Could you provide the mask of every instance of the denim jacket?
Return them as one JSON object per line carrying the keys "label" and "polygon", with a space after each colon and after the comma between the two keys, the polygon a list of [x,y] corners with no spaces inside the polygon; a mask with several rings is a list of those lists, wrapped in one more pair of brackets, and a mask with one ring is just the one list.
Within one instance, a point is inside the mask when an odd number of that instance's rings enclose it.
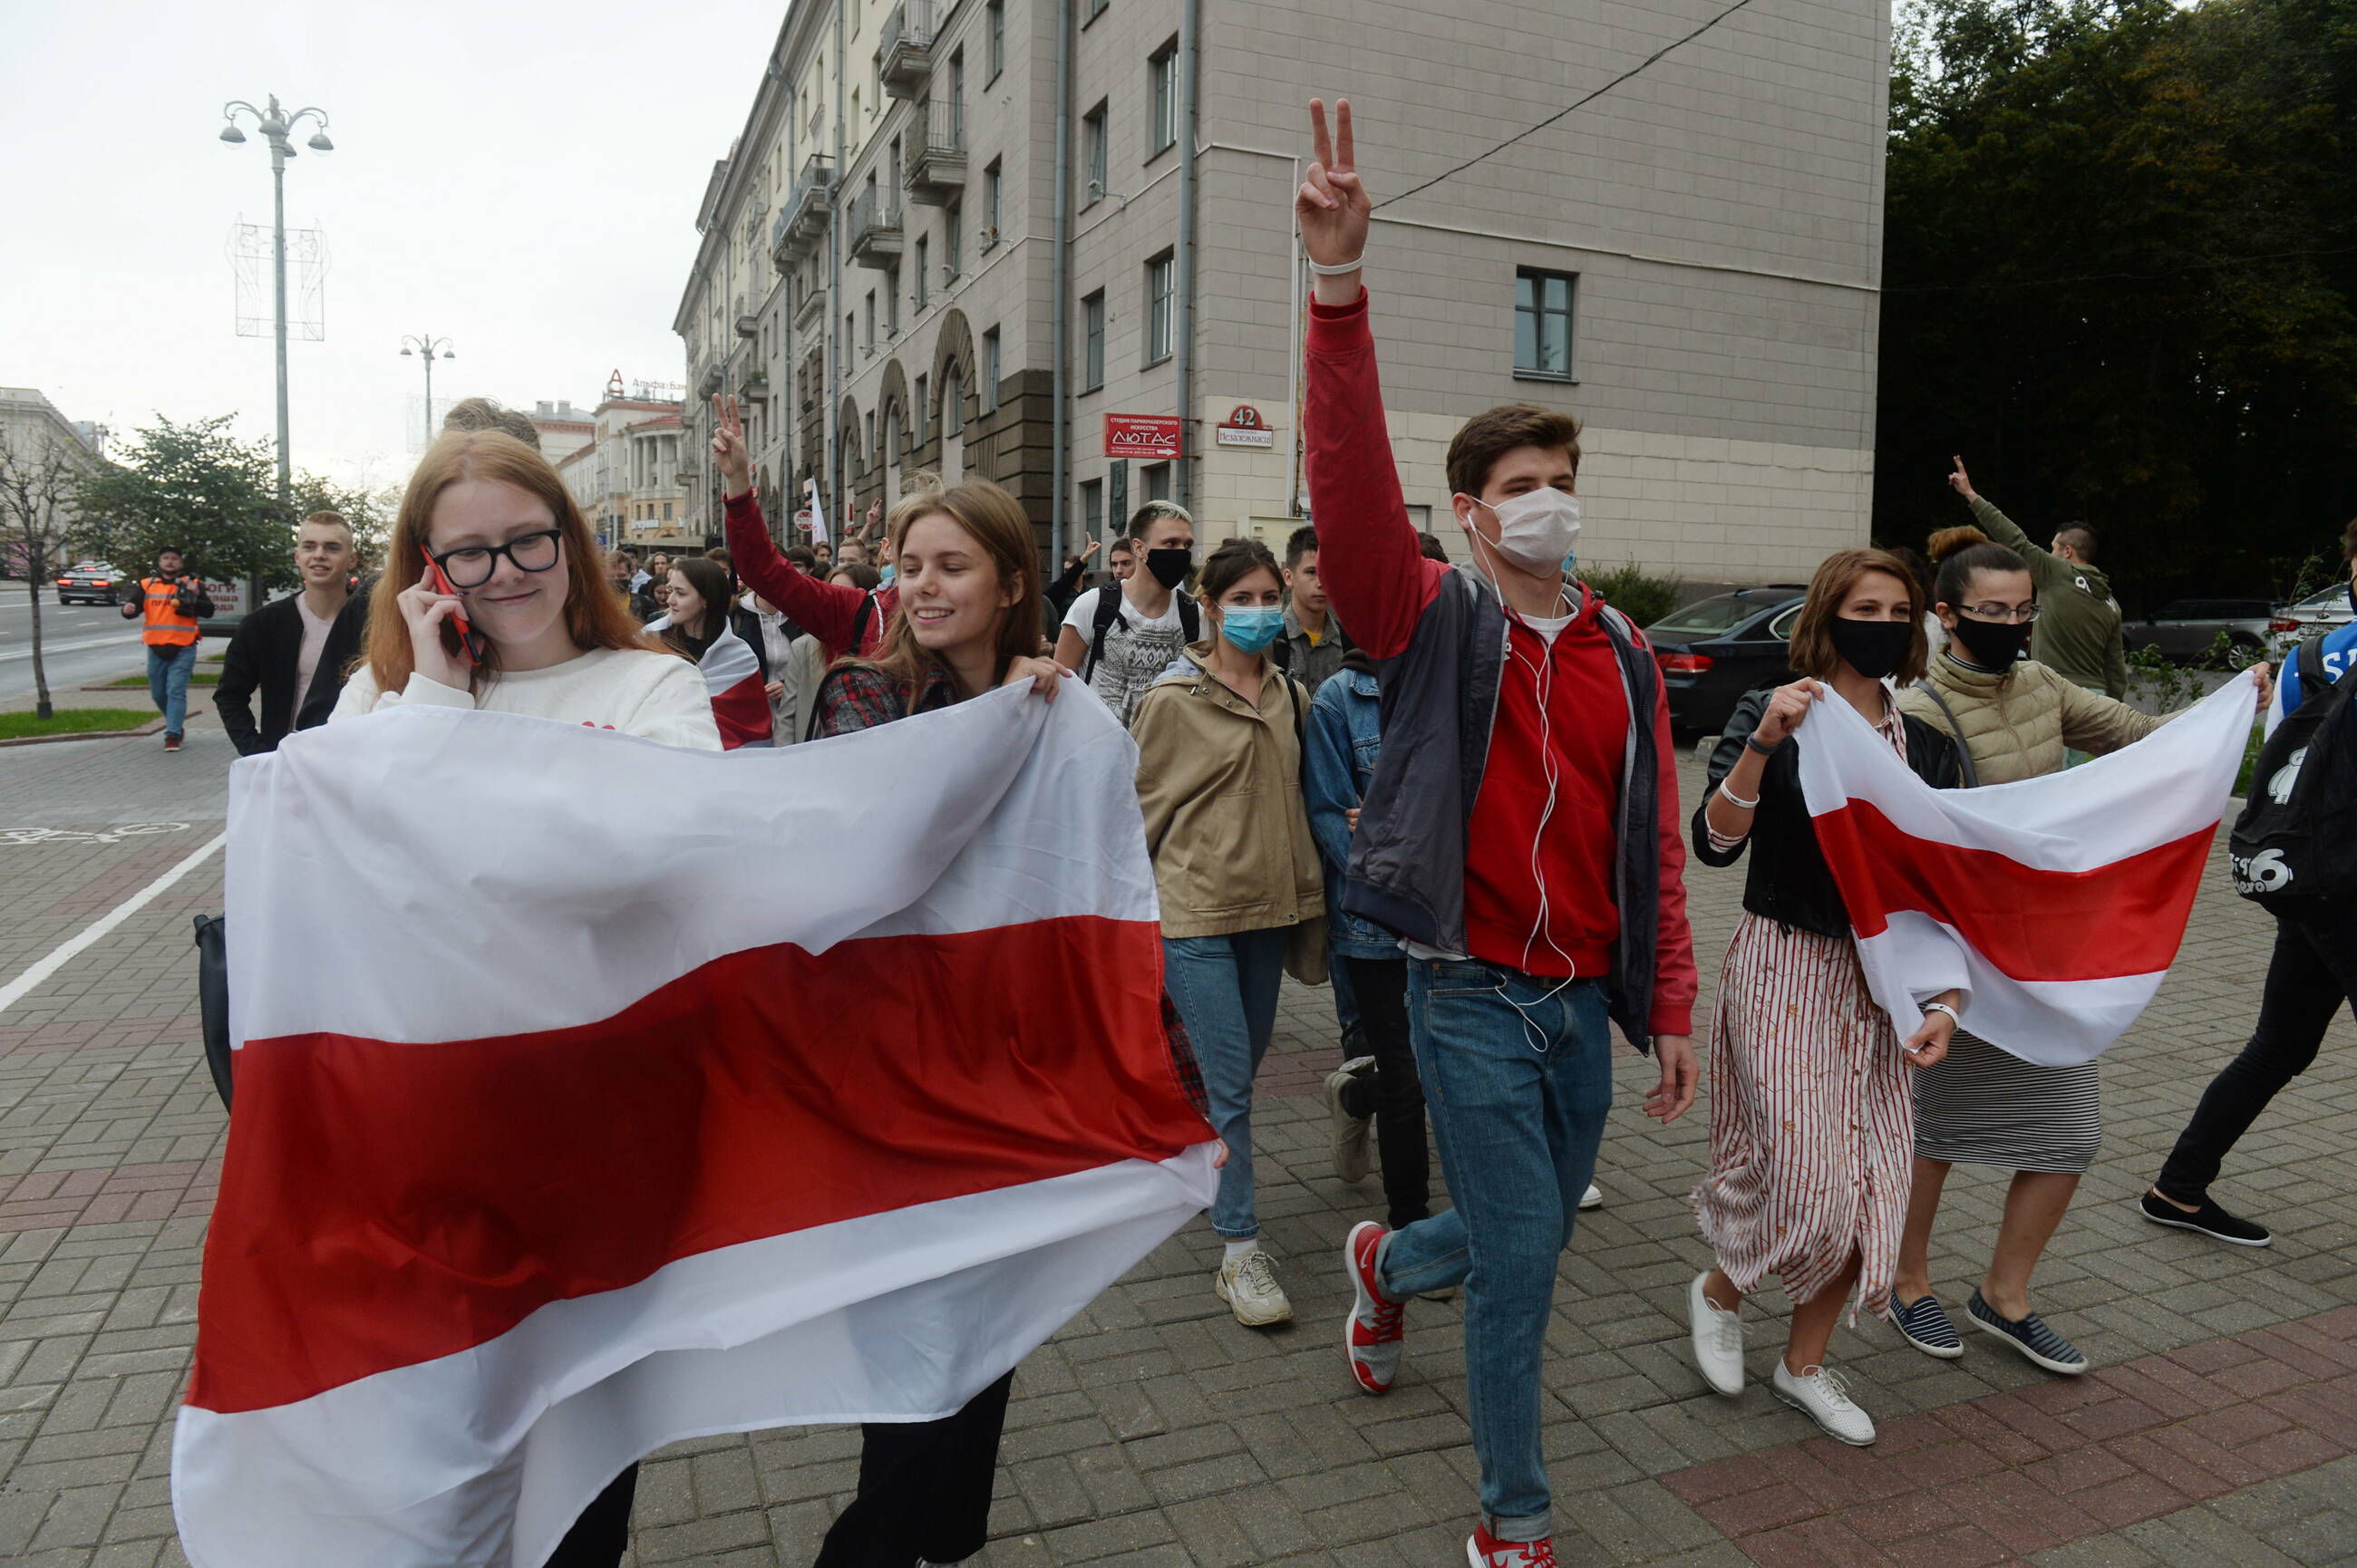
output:
{"label": "denim jacket", "polygon": [[1338,956],[1375,959],[1401,957],[1399,938],[1369,919],[1343,912],[1340,895],[1343,871],[1349,858],[1351,835],[1345,813],[1359,805],[1373,771],[1381,746],[1378,682],[1370,671],[1345,668],[1319,685],[1311,703],[1307,726],[1305,796],[1311,829],[1325,872],[1333,949]]}

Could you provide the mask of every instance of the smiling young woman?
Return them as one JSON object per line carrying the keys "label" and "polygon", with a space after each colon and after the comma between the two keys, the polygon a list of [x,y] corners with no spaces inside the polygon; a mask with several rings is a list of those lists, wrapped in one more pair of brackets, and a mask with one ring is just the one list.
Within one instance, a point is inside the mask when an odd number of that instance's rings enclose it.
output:
{"label": "smiling young woman", "polygon": [[[594,539],[566,488],[544,456],[510,436],[491,431],[447,435],[427,450],[405,492],[372,598],[366,650],[338,703],[331,723],[407,703],[529,714],[616,730],[670,745],[718,750],[720,739],[702,680],[692,664],[648,636],[605,581]],[[451,587],[445,593],[430,579],[429,559]],[[456,624],[463,618],[476,637],[462,640]],[[468,662],[468,640],[479,647],[479,661]]]}

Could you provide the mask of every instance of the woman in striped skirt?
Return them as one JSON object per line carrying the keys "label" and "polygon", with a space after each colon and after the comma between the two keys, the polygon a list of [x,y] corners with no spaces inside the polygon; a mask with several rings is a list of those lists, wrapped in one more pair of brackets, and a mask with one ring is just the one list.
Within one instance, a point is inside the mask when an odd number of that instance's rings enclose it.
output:
{"label": "woman in striped skirt", "polygon": [[1914,580],[1898,560],[1878,551],[1850,550],[1820,565],[1791,637],[1791,663],[1803,680],[1745,698],[1710,760],[1709,789],[1693,823],[1695,853],[1706,865],[1729,865],[1749,847],[1745,911],[1722,970],[1711,1057],[1711,1166],[1692,1201],[1717,1264],[1692,1282],[1689,1303],[1696,1365],[1717,1392],[1737,1395],[1744,1386],[1741,1300],[1772,1273],[1794,1305],[1789,1337],[1770,1388],[1845,1443],[1872,1443],[1875,1425],[1822,1364],[1832,1330],[1857,1285],[1878,1312],[1888,1301],[1907,1200],[1910,1146],[1907,1069],[1939,1062],[1956,1021],[1953,991],[1930,1000],[1923,1026],[1902,1046],[1889,1017],[1868,994],[1840,893],[1819,851],[1799,781],[1796,732],[1819,701],[1845,702],[1878,732],[1918,775],[1938,789],[1959,781],[1959,752],[1942,734],[1898,711],[1882,678],[1915,679],[1924,668],[1926,642]]}

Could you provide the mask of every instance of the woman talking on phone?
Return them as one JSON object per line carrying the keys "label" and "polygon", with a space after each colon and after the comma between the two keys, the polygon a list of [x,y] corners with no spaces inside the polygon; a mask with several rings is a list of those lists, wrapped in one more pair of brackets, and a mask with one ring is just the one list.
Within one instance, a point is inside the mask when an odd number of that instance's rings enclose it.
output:
{"label": "woman talking on phone", "polygon": [[[400,705],[442,706],[530,714],[612,730],[681,747],[719,750],[720,737],[701,676],[690,661],[650,639],[606,580],[596,542],[565,484],[543,456],[510,436],[491,431],[446,435],[427,450],[404,492],[371,608],[366,655],[345,687],[329,722],[346,721]],[[589,1504],[549,1560],[547,1568],[613,1568],[626,1552],[638,1466],[633,1464]]]}
{"label": "woman talking on phone", "polygon": [[1692,1347],[1699,1369],[1717,1392],[1737,1396],[1745,1386],[1741,1300],[1774,1273],[1794,1306],[1787,1342],[1770,1387],[1841,1442],[1871,1444],[1876,1427],[1823,1362],[1834,1326],[1855,1291],[1887,1314],[1910,1187],[1910,1106],[1907,1069],[1938,1063],[1957,1024],[1955,991],[1927,1001],[1923,1026],[1904,1043],[1867,992],[1842,896],[1820,851],[1799,779],[1798,749],[1816,707],[1846,703],[1932,788],[1953,788],[1961,779],[1959,750],[1943,734],[1900,710],[1882,681],[1919,679],[1927,652],[1914,580],[1899,560],[1876,550],[1841,551],[1820,564],[1792,632],[1790,661],[1803,680],[1742,700],[1709,762],[1707,790],[1692,825],[1696,858],[1724,867],[1750,849],[1742,919],[1724,961],[1710,1059],[1711,1165],[1692,1200],[1716,1263],[1690,1284]]}
{"label": "woman talking on phone", "polygon": [[595,541],[566,488],[544,456],[496,431],[444,435],[425,454],[404,494],[371,603],[366,652],[331,714],[331,723],[404,704],[458,707],[532,714],[605,728],[683,747],[719,750],[721,739],[695,666],[649,637],[604,580]]}

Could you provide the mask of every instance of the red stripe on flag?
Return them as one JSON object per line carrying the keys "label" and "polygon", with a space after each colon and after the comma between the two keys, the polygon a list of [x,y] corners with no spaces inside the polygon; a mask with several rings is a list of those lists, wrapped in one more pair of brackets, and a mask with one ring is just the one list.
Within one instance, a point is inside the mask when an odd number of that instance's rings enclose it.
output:
{"label": "red stripe on flag", "polygon": [[756,676],[710,694],[711,705],[726,750],[766,743],[772,739],[772,714],[762,682]]}
{"label": "red stripe on flag", "polygon": [[1910,835],[1867,801],[1853,797],[1845,806],[1813,818],[1821,848],[1843,895],[1852,926],[1860,938],[1881,934],[1890,914],[1913,910],[1946,922],[1998,971],[2018,982],[2061,982],[2150,974],[2169,967],[2182,939],[2216,827],[2088,871],[2068,872],[2030,867],[1996,852],[1964,848]]}
{"label": "red stripe on flag", "polygon": [[239,1052],[232,1134],[204,1260],[199,1339],[188,1403],[222,1413],[273,1406],[493,1339],[544,1304],[633,1284],[674,1260],[769,1236],[1138,1158],[1160,1161],[1213,1135],[1179,1087],[1160,1025],[1158,929],[1153,924],[1079,916],[965,934],[884,938],[837,944],[820,958],[788,945],[719,959],[601,1023],[535,1034],[422,1046],[321,1034],[249,1044]]}

